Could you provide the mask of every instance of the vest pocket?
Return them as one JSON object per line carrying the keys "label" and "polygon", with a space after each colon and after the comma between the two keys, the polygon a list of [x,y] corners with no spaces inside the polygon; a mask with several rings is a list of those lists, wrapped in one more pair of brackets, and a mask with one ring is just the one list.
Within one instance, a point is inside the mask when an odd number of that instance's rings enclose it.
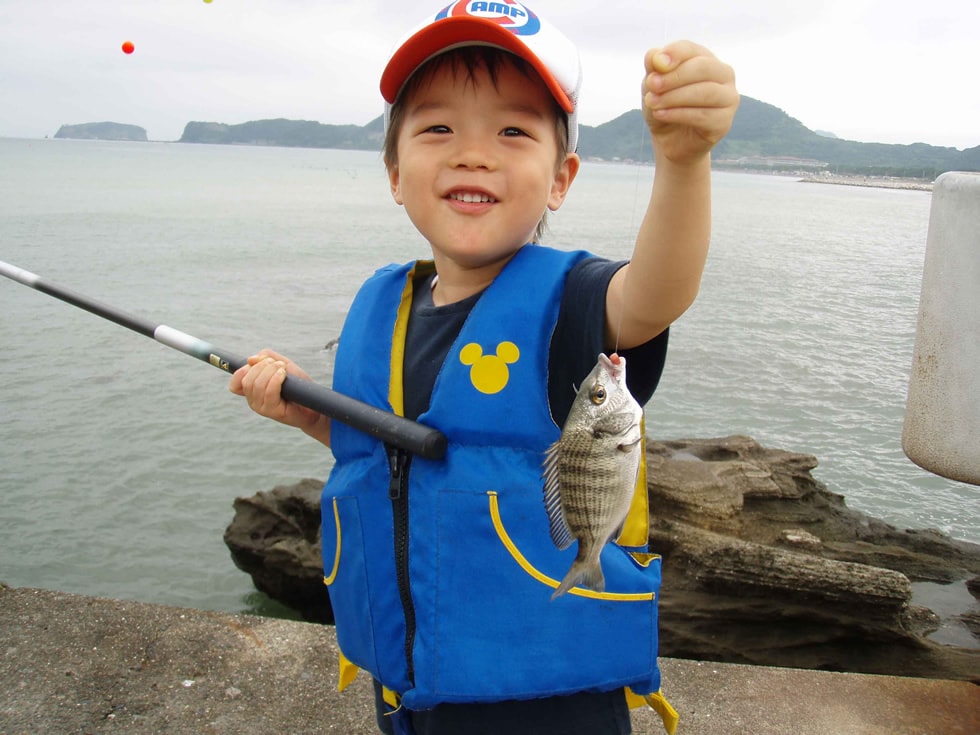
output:
{"label": "vest pocket", "polygon": [[[558,589],[561,580],[550,577],[532,564],[524,555],[508,533],[501,518],[497,492],[489,492],[489,512],[498,538],[516,563],[531,577],[552,589]],[[635,601],[652,600],[656,598],[656,591],[633,592],[597,591],[577,586],[569,589],[568,594],[595,599],[615,601]],[[658,556],[654,555],[629,552],[634,561],[641,567],[646,567]]]}
{"label": "vest pocket", "polygon": [[[528,498],[527,489],[510,493],[445,491],[439,495],[435,554],[437,569],[431,640],[420,631],[416,646],[416,674],[431,670],[431,688],[440,701],[481,701],[536,697],[590,690],[606,690],[633,684],[646,691],[658,690],[656,597],[660,579],[660,558],[650,559],[645,566],[616,545],[607,545],[601,556],[607,591],[600,593],[578,588],[553,602],[550,597],[574,559],[575,550],[558,551],[551,542],[541,497]],[[431,668],[421,665],[430,656]]]}
{"label": "vest pocket", "polygon": [[374,641],[372,626],[352,623],[370,619],[370,596],[363,564],[358,564],[353,560],[363,554],[364,542],[358,499],[353,496],[323,498],[321,537],[324,553],[324,581],[329,591],[336,624],[338,644],[344,656],[361,667],[374,669]]}

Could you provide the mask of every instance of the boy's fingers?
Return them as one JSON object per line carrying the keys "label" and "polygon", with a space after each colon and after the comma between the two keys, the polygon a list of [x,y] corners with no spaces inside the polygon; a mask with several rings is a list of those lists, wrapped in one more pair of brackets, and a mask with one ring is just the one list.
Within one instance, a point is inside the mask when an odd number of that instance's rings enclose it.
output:
{"label": "boy's fingers", "polygon": [[285,366],[282,362],[266,357],[254,365],[243,378],[243,391],[247,398],[250,406],[258,412],[270,411],[278,406],[281,402],[281,387],[285,374]]}
{"label": "boy's fingers", "polygon": [[737,94],[730,87],[712,82],[698,82],[660,93],[646,93],[645,98],[645,104],[653,111],[659,110],[683,108],[726,108],[736,103]]}
{"label": "boy's fingers", "polygon": [[686,61],[670,71],[649,73],[645,79],[646,91],[656,94],[664,94],[673,90],[683,89],[688,86],[709,83],[721,86],[732,85],[734,81],[734,75],[730,68],[712,57],[696,57]]}
{"label": "boy's fingers", "polygon": [[707,50],[685,41],[677,41],[660,48],[652,48],[647,51],[644,60],[646,74],[668,74],[674,71],[688,60],[702,54],[711,54]]}
{"label": "boy's fingers", "polygon": [[719,84],[730,84],[734,82],[734,72],[731,67],[720,61],[706,49],[690,42],[678,42],[661,49],[651,49],[646,55],[646,68],[645,91],[660,94],[689,85],[707,81]]}
{"label": "boy's fingers", "polygon": [[670,43],[663,47],[650,49],[647,53],[645,59],[646,68],[648,72],[667,72],[671,71],[688,60],[700,56],[713,57],[712,51],[696,43],[685,40],[678,40]]}
{"label": "boy's fingers", "polygon": [[653,48],[647,51],[644,60],[645,69],[647,74],[662,73],[668,72],[675,66],[673,58],[663,49]]}
{"label": "boy's fingers", "polygon": [[262,349],[260,352],[247,358],[248,365],[254,365],[265,359],[271,358],[275,360],[282,360],[286,359],[274,351],[267,349]]}
{"label": "boy's fingers", "polygon": [[240,396],[244,396],[243,382],[245,377],[250,369],[250,365],[246,365],[239,368],[234,372],[229,380],[228,388],[233,393]]}
{"label": "boy's fingers", "polygon": [[717,108],[689,107],[680,107],[654,111],[657,122],[688,128],[694,131],[702,138],[713,143],[717,141],[726,134],[730,126],[727,117],[720,117]]}

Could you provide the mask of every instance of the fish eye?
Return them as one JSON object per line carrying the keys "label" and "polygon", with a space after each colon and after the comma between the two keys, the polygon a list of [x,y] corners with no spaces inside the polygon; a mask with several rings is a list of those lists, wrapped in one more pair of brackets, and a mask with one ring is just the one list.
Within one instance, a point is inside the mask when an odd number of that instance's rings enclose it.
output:
{"label": "fish eye", "polygon": [[590,398],[591,402],[596,405],[601,405],[605,400],[607,396],[605,388],[601,385],[596,385],[591,389]]}

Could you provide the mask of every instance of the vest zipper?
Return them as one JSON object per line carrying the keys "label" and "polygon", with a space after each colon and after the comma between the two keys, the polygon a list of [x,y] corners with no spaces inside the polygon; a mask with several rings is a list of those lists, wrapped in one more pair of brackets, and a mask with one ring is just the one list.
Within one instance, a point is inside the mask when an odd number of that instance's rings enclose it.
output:
{"label": "vest zipper", "polygon": [[394,553],[397,586],[404,616],[406,629],[404,646],[408,678],[414,685],[414,645],[416,630],[416,617],[409,576],[409,517],[408,494],[408,472],[412,454],[406,451],[386,444],[385,448],[388,459],[390,476],[389,493],[393,511]]}

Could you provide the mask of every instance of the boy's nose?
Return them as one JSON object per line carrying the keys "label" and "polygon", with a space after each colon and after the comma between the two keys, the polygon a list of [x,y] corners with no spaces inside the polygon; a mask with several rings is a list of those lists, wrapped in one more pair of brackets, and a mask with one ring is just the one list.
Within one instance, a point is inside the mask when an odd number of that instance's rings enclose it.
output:
{"label": "boy's nose", "polygon": [[484,169],[491,169],[494,164],[490,153],[486,145],[478,139],[473,137],[459,139],[459,143],[453,154],[451,165],[455,168]]}

